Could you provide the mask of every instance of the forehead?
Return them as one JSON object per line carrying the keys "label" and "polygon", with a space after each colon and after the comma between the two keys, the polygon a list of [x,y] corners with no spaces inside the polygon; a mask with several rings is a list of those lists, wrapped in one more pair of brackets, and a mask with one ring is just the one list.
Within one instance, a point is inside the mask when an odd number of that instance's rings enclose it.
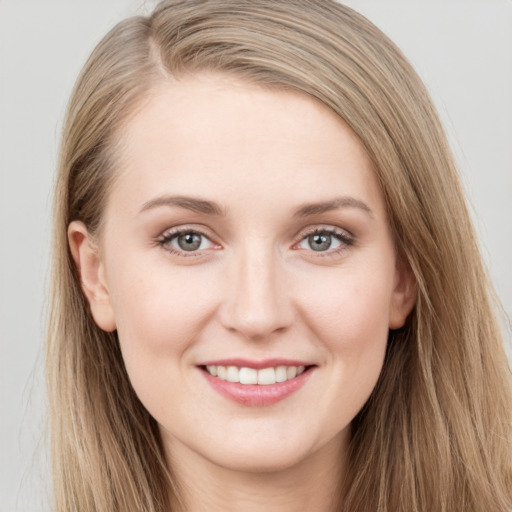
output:
{"label": "forehead", "polygon": [[277,189],[287,198],[303,201],[324,200],[326,195],[350,193],[374,196],[378,203],[382,201],[372,164],[359,140],[349,127],[327,107],[303,93],[270,89],[247,83],[226,75],[199,74],[160,85],[123,127],[118,162],[118,176],[113,192],[114,196],[122,194],[131,196],[133,205],[143,203],[153,196],[169,193],[206,196],[214,194],[221,201],[233,202],[235,194],[246,205],[263,198]]}

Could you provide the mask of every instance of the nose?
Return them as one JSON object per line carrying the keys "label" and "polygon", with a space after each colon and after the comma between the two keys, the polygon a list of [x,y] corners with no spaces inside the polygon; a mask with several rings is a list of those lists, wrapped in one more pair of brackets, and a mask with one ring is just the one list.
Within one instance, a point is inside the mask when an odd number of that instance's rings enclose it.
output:
{"label": "nose", "polygon": [[220,311],[221,321],[226,329],[250,340],[264,340],[279,332],[284,332],[292,323],[294,317],[292,304],[283,269],[279,262],[279,257],[269,249],[261,250],[261,244],[259,250],[246,250],[235,258],[234,264],[229,265],[228,275],[226,281],[224,300]]}

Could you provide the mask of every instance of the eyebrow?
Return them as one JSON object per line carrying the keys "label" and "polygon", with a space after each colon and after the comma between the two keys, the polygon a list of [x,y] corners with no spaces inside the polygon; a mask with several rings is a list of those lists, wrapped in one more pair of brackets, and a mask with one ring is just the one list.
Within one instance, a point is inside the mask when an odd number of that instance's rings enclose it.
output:
{"label": "eyebrow", "polygon": [[153,199],[145,203],[144,204],[140,211],[141,213],[154,208],[165,206],[170,207],[175,206],[190,210],[198,213],[202,213],[210,215],[225,215],[224,211],[217,203],[207,200],[185,196],[171,196],[165,195]]}
{"label": "eyebrow", "polygon": [[315,215],[342,208],[357,208],[367,213],[371,217],[373,217],[373,213],[367,204],[360,200],[349,196],[343,196],[328,201],[304,204],[297,209],[294,216],[299,217],[303,217]]}
{"label": "eyebrow", "polygon": [[[177,195],[177,196],[164,195],[153,199],[145,203],[140,211],[141,213],[148,210],[159,207],[170,207],[175,206],[203,214],[224,216],[225,212],[221,206],[212,201],[186,196]],[[353,197],[345,196],[326,201],[314,203],[308,203],[301,206],[294,213],[294,217],[305,217],[320,214],[341,208],[357,208],[367,213],[373,218],[373,213],[366,203]]]}

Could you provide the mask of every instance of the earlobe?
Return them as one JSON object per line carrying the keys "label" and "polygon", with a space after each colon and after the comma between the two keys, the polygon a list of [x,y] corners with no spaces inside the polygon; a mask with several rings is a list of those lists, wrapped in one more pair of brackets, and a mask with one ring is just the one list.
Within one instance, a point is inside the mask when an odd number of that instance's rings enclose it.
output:
{"label": "earlobe", "polygon": [[416,293],[417,289],[415,277],[408,263],[404,261],[397,262],[397,267],[395,273],[395,284],[391,303],[389,321],[389,329],[398,329],[404,326],[408,315],[412,310],[416,301]]}
{"label": "earlobe", "polygon": [[104,265],[97,246],[92,236],[82,222],[78,221],[72,221],[68,228],[68,241],[73,259],[77,269],[83,291],[90,305],[92,315],[96,324],[103,330],[109,332],[114,331],[116,327],[115,319],[110,296],[105,277],[104,269]]}

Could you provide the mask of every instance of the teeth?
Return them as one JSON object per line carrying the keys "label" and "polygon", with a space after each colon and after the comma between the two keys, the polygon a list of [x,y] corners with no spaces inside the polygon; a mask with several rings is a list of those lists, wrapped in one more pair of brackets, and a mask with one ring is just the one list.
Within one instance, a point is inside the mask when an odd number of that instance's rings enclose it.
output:
{"label": "teeth", "polygon": [[239,372],[238,368],[234,366],[229,366],[226,371],[226,380],[230,382],[238,382],[240,381]]}
{"label": "teeth", "polygon": [[287,380],[287,370],[286,366],[280,366],[275,369],[275,376],[276,382],[283,382]]}
{"label": "teeth", "polygon": [[239,372],[239,382],[242,384],[257,384],[258,382],[258,370],[252,368],[242,367]]}
{"label": "teeth", "polygon": [[258,384],[263,385],[267,385],[274,384],[276,383],[276,379],[275,370],[274,368],[266,368],[258,370]]}
{"label": "teeth", "polygon": [[259,370],[246,367],[239,368],[235,366],[208,365],[206,368],[209,374],[222,380],[244,384],[248,384],[269,385],[290,380],[298,376],[305,371],[305,366],[283,366],[264,368]]}
{"label": "teeth", "polygon": [[297,374],[297,368],[292,366],[287,368],[287,379],[291,379],[295,377]]}
{"label": "teeth", "polygon": [[226,376],[227,372],[226,367],[222,366],[217,366],[217,377],[221,379],[222,380],[226,380]]}

